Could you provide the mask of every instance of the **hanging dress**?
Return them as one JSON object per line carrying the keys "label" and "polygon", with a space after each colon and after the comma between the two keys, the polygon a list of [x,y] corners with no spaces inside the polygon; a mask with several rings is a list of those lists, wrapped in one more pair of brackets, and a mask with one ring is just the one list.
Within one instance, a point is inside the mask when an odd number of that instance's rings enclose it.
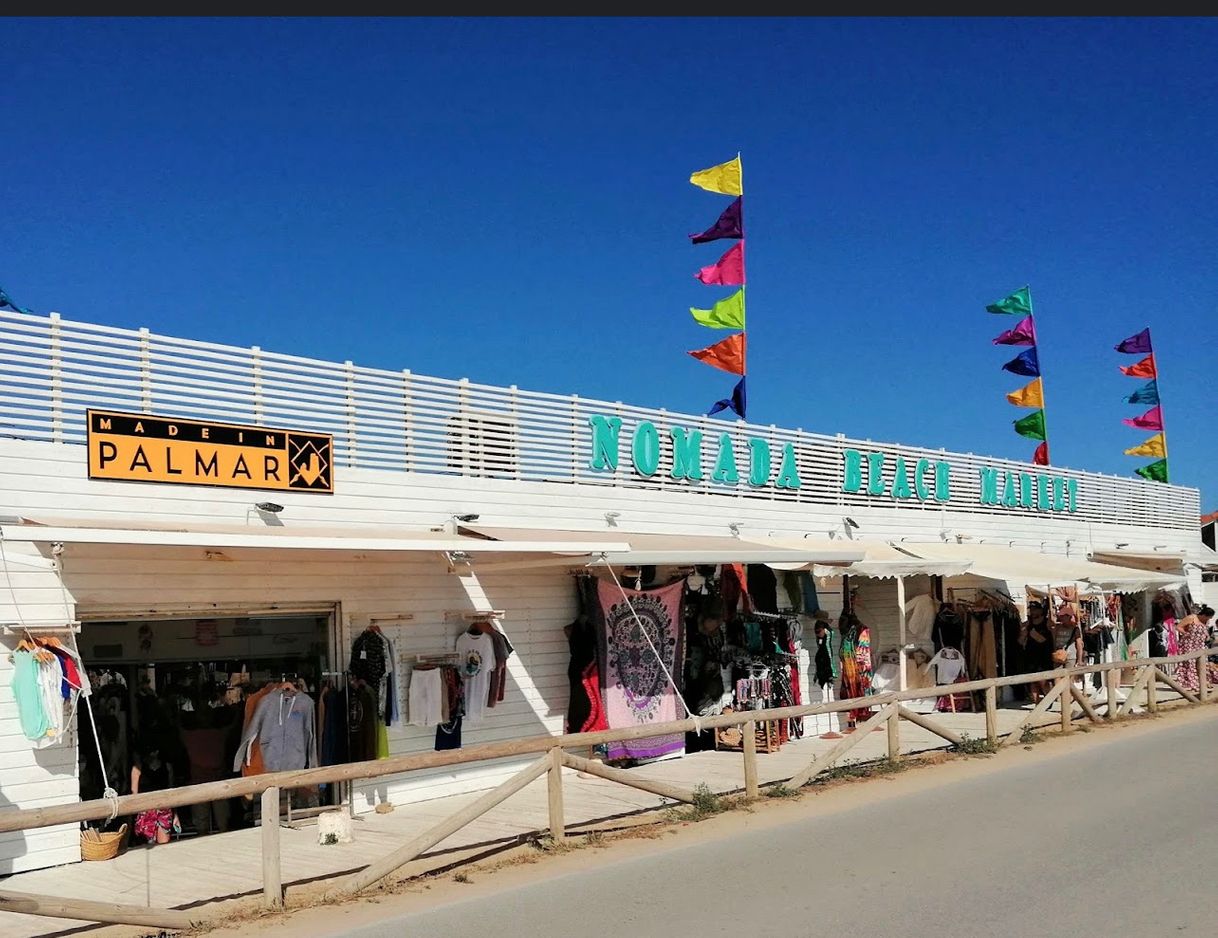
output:
{"label": "hanging dress", "polygon": [[[864,626],[856,626],[843,632],[840,652],[841,670],[841,685],[840,698],[844,700],[866,697],[871,694],[872,665],[870,635],[869,629]],[[849,711],[849,720],[856,723],[867,718],[871,713],[870,707]]]}

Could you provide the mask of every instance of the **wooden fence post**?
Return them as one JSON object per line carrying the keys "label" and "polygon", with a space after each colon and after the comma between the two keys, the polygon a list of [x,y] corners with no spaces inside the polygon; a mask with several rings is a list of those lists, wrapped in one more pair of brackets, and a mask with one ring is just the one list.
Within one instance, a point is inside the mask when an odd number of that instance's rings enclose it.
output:
{"label": "wooden fence post", "polygon": [[1208,678],[1208,649],[1204,649],[1199,653],[1199,657],[1197,662],[1198,672],[1199,701],[1204,704],[1208,699],[1209,695]]}
{"label": "wooden fence post", "polygon": [[893,707],[891,714],[887,721],[887,738],[888,758],[891,760],[897,760],[900,756],[900,707]]}
{"label": "wooden fence post", "polygon": [[1150,665],[1146,688],[1147,700],[1147,708],[1150,713],[1157,713],[1158,708],[1157,693],[1157,665]]}
{"label": "wooden fence post", "polygon": [[992,685],[985,689],[985,725],[987,742],[992,745],[996,743],[998,738],[997,725],[997,687]]}
{"label": "wooden fence post", "polygon": [[550,763],[547,775],[549,817],[550,833],[552,839],[556,844],[565,841],[565,826],[562,778],[563,758],[563,751],[561,747],[556,747],[550,750]]}
{"label": "wooden fence post", "polygon": [[283,907],[280,838],[280,790],[277,786],[263,790],[261,797],[261,844],[262,858],[263,904],[265,908],[274,909]]}
{"label": "wooden fence post", "polygon": [[750,800],[758,797],[759,793],[756,748],[756,737],[757,725],[755,721],[749,720],[743,724],[742,750],[743,754],[745,796]]}
{"label": "wooden fence post", "polygon": [[1116,669],[1109,669],[1104,674],[1104,680],[1107,699],[1107,709],[1106,718],[1113,721],[1117,715],[1118,703],[1118,686],[1120,678],[1120,670]]}
{"label": "wooden fence post", "polygon": [[1068,674],[1061,678],[1063,689],[1058,698],[1061,710],[1061,731],[1067,734],[1072,728],[1072,718],[1074,701],[1071,691],[1073,687],[1073,680],[1072,675]]}

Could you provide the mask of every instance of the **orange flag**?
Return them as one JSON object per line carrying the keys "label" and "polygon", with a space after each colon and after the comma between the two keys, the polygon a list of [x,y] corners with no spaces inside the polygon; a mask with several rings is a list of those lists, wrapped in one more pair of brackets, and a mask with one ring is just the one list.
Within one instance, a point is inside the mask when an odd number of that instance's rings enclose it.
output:
{"label": "orange flag", "polygon": [[1132,366],[1121,366],[1119,370],[1129,377],[1145,378],[1157,378],[1157,370],[1154,355],[1150,354]]}
{"label": "orange flag", "polygon": [[746,348],[745,333],[740,332],[704,349],[690,351],[688,354],[704,363],[736,375],[745,375],[745,354]]}

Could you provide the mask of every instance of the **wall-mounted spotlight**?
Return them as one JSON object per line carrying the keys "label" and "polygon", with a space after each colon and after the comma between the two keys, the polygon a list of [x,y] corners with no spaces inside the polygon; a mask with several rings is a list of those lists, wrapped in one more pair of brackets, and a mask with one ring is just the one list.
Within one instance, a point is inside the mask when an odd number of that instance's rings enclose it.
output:
{"label": "wall-mounted spotlight", "polygon": [[857,529],[860,527],[852,518],[848,517],[843,517],[843,523],[850,528]]}
{"label": "wall-mounted spotlight", "polygon": [[732,536],[736,537],[740,537],[740,530],[741,524],[737,522],[730,522],[728,526]]}
{"label": "wall-mounted spotlight", "polygon": [[257,503],[256,503],[255,507],[258,511],[273,514],[278,514],[284,510],[284,506],[272,502],[266,501]]}
{"label": "wall-mounted spotlight", "polygon": [[471,523],[477,521],[481,515],[474,513],[467,514],[453,515],[452,520],[463,523]]}
{"label": "wall-mounted spotlight", "polygon": [[1115,548],[1118,549],[1124,548],[1129,546],[1129,542],[1121,542],[1115,544]]}
{"label": "wall-mounted spotlight", "polygon": [[609,527],[617,527],[616,519],[620,517],[622,513],[615,511],[609,511],[604,513],[604,517],[606,522]]}

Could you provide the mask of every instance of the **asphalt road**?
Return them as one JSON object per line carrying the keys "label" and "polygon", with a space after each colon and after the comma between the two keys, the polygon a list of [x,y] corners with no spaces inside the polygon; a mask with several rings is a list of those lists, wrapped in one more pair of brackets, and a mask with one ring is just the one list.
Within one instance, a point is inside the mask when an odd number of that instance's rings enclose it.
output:
{"label": "asphalt road", "polygon": [[970,938],[985,934],[1160,937],[1218,935],[1218,720],[1208,719],[1095,746],[1062,758],[1037,761],[910,795],[885,799],[861,810],[812,817],[786,826],[663,851],[382,922],[347,932],[357,938],[490,935],[539,937],[608,934],[645,938],[840,935]]}

